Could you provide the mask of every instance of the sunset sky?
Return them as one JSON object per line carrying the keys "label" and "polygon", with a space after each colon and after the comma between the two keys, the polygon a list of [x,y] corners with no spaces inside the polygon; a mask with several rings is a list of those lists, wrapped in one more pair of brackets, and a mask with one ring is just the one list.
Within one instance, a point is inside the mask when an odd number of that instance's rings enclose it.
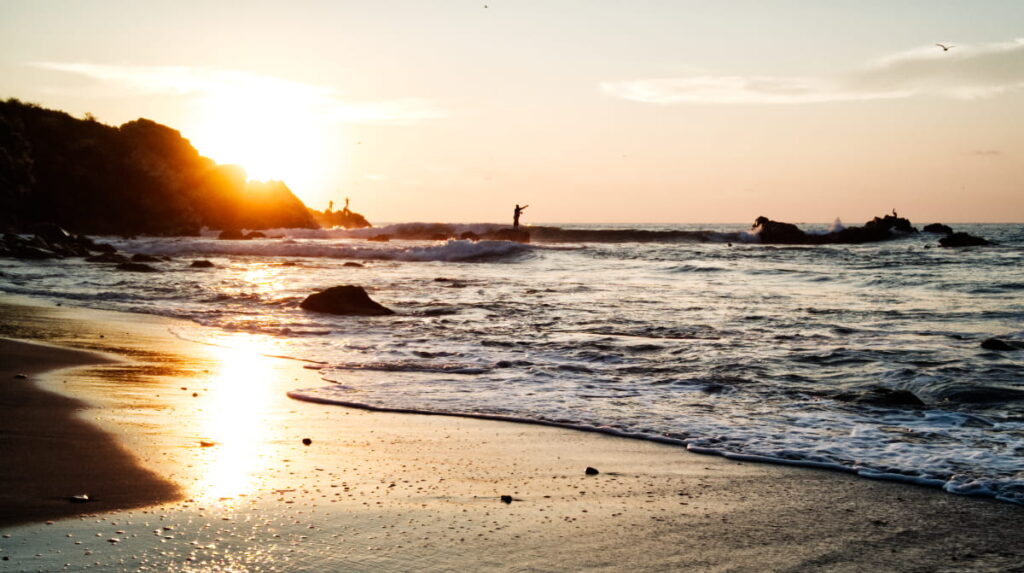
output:
{"label": "sunset sky", "polygon": [[[915,222],[1024,221],[1024,1],[1000,1],[533,1],[526,0],[214,2],[0,0],[0,94],[117,124],[143,116],[179,129],[205,156],[243,166],[252,177],[282,179],[313,208],[352,198],[352,207],[374,221],[506,221],[515,203],[529,203],[526,222],[749,222],[759,215],[794,222],[862,222],[894,208]],[[956,45],[945,53],[936,42]]]}

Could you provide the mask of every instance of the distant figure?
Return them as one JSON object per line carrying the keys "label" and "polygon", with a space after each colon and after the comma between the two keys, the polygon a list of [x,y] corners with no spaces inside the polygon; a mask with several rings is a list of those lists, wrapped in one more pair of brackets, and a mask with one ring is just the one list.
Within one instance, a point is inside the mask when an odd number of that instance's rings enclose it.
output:
{"label": "distant figure", "polygon": [[892,214],[894,218],[898,218],[897,212],[895,208],[892,210]]}
{"label": "distant figure", "polygon": [[333,200],[331,200],[330,199],[329,204],[327,211],[329,213],[333,211]]}
{"label": "distant figure", "polygon": [[345,206],[343,210],[343,213],[347,216],[349,212],[349,204],[350,200],[347,196],[345,199]]}
{"label": "distant figure", "polygon": [[949,49],[956,47],[953,45],[945,45],[940,43],[936,43],[935,45],[943,49],[944,53],[949,51]]}
{"label": "distant figure", "polygon": [[515,207],[514,211],[513,230],[518,230],[520,217],[522,213],[529,205],[519,206],[518,203]]}

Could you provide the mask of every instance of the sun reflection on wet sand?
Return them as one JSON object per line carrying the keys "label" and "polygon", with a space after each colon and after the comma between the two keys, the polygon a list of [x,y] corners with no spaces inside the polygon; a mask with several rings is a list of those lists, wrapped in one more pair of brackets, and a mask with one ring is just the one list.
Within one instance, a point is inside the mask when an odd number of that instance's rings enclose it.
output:
{"label": "sun reflection on wet sand", "polygon": [[220,364],[210,380],[206,406],[200,415],[199,434],[206,445],[199,470],[200,479],[194,485],[192,497],[202,500],[221,500],[249,493],[257,486],[257,476],[272,458],[266,453],[274,433],[265,420],[273,398],[272,375],[272,359],[261,354],[266,350],[252,337],[238,336],[231,339],[229,346],[218,348],[213,352]]}

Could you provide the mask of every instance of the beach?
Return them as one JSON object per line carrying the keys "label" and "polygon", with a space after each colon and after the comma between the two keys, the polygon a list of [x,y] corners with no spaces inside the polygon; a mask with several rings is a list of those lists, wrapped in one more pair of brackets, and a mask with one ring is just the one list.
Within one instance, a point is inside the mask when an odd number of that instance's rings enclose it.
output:
{"label": "beach", "polygon": [[[249,353],[241,335],[234,346],[192,343],[171,334],[179,321],[161,317],[62,307],[26,298],[4,297],[2,322],[3,350],[4,459],[17,450],[19,467],[4,467],[1,489],[27,501],[16,515],[3,513],[0,571],[72,570],[271,571],[358,570],[654,570],[1007,571],[1020,570],[1024,545],[1020,506],[898,483],[873,481],[837,472],[740,462],[692,453],[676,446],[545,426],[456,417],[382,413],[290,400],[286,392],[322,384],[313,363]],[[42,456],[54,448],[63,448],[56,468]],[[91,495],[98,501],[73,504],[68,496]],[[36,493],[25,484],[47,484]],[[54,422],[38,422],[45,410]],[[45,439],[46,448],[27,445]]]}

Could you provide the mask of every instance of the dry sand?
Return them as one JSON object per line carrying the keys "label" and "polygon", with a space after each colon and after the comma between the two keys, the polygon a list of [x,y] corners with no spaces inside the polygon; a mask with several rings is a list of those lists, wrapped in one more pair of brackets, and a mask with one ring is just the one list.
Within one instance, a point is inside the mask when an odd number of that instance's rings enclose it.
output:
{"label": "dry sand", "polygon": [[[104,494],[110,505],[68,503],[62,510],[90,513],[74,518],[0,528],[0,571],[112,570],[203,571],[609,570],[778,571],[1024,571],[1023,507],[988,500],[959,497],[931,489],[867,480],[839,473],[738,462],[694,454],[677,447],[549,427],[450,417],[378,413],[289,400],[287,390],[324,384],[301,362],[261,356],[251,338],[239,334],[222,347],[183,342],[167,333],[183,324],[163,318],[54,307],[22,299],[0,299],[0,336],[102,352],[121,360],[39,374],[4,389],[1,463],[8,464],[9,431],[62,444],[59,471],[35,461],[1,472],[0,490],[30,495],[23,483],[61,484],[24,515],[53,520],[54,497],[101,491],[94,468],[108,468],[107,479],[123,497]],[[52,401],[56,418],[66,419],[76,403],[40,391],[57,392],[90,405],[75,415],[88,440],[23,422],[25,412],[9,401],[22,394],[40,410]],[[86,357],[43,347],[0,345],[6,378],[12,352],[21,354],[21,367],[67,367]],[[600,469],[599,475],[584,475],[587,465]],[[124,472],[137,472],[141,479],[123,479]],[[139,499],[155,504],[139,510]],[[117,458],[126,449],[135,459]]]}

